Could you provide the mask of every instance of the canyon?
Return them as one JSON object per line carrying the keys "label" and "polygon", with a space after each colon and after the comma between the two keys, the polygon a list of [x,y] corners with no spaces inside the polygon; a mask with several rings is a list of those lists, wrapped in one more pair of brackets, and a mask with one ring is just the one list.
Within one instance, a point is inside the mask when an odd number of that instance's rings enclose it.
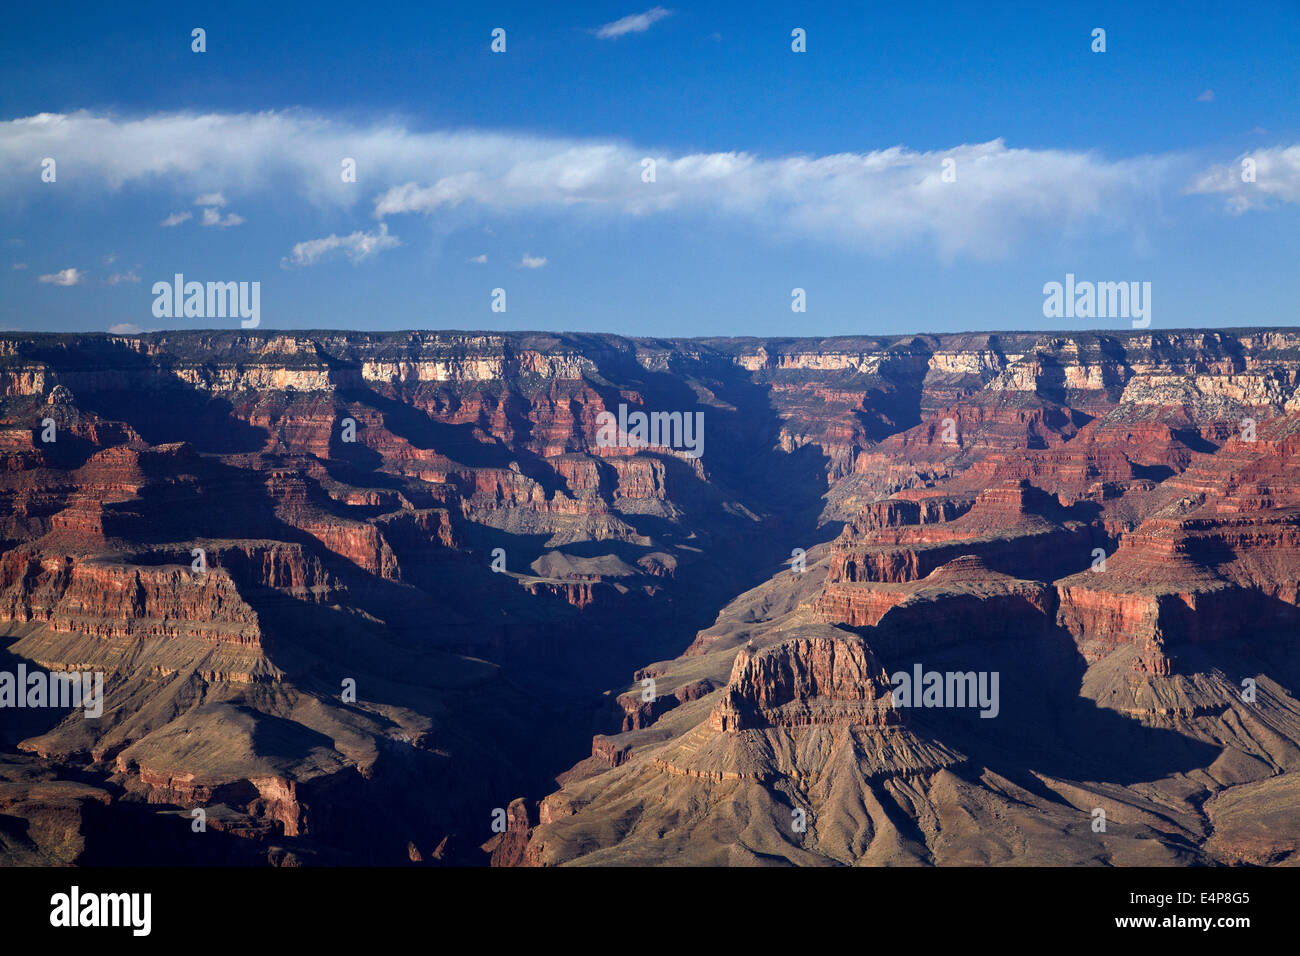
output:
{"label": "canyon", "polygon": [[[1028,332],[809,338],[658,339],[582,333],[203,331],[114,334],[0,334],[0,667],[103,673],[103,716],[54,709],[0,709],[0,862],[25,864],[472,865],[1264,865],[1300,863],[1300,629],[1300,329]],[[923,669],[999,675],[997,712],[900,706],[889,675]],[[698,419],[709,438],[697,450],[599,435],[630,411]]]}

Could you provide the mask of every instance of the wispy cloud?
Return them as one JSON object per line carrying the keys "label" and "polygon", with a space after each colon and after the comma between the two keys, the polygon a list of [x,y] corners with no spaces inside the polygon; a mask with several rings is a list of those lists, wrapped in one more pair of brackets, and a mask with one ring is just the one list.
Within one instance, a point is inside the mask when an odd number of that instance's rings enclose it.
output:
{"label": "wispy cloud", "polygon": [[355,263],[370,257],[385,249],[402,245],[398,237],[389,235],[387,225],[381,222],[374,232],[356,231],[347,236],[330,235],[323,238],[304,241],[294,245],[289,256],[282,260],[282,266],[312,266],[322,257],[335,250],[342,250]]}
{"label": "wispy cloud", "polygon": [[110,326],[108,330],[110,334],[131,335],[136,335],[143,332],[142,328],[132,323],[120,323]]}
{"label": "wispy cloud", "polygon": [[1215,98],[1215,92],[1211,89],[1206,89],[1196,98],[1198,102],[1214,102]]}
{"label": "wispy cloud", "polygon": [[525,253],[522,258],[520,264],[523,268],[536,269],[546,265],[547,261],[547,257],[535,257]]}
{"label": "wispy cloud", "polygon": [[85,274],[71,267],[52,274],[38,276],[38,282],[60,286],[73,286],[78,284],[85,278]]}
{"label": "wispy cloud", "polygon": [[[62,155],[84,172],[68,190],[156,183],[188,200],[217,180],[239,184],[240,197],[270,193],[291,182],[302,201],[343,210],[369,199],[375,219],[407,214],[515,215],[532,210],[587,211],[605,217],[674,215],[760,228],[775,239],[811,237],[871,253],[887,253],[917,242],[931,243],[941,254],[989,258],[1007,254],[1034,229],[1075,234],[1087,229],[1119,231],[1138,227],[1160,213],[1165,199],[1178,194],[1196,171],[1191,159],[1181,153],[1113,159],[1089,151],[1011,148],[1001,139],[921,152],[898,146],[864,152],[766,157],[742,151],[667,154],[617,140],[575,139],[478,131],[416,131],[395,122],[360,126],[320,114],[296,111],[231,114],[170,113],[127,120],[81,112],[0,122],[0,167],[17,165],[30,155]],[[367,235],[380,242],[387,233],[361,232],[301,243],[303,258],[337,248],[364,248]],[[338,156],[351,156],[366,167],[370,194],[339,181]],[[0,178],[0,201],[8,193],[39,188],[21,177]],[[655,181],[641,179],[645,158],[656,160]],[[954,183],[941,177],[947,159],[958,174]],[[204,222],[233,225],[233,212],[215,221],[205,211]],[[166,221],[184,221],[184,213],[174,213]]]}
{"label": "wispy cloud", "polygon": [[1201,172],[1186,189],[1189,193],[1225,195],[1229,210],[1238,213],[1279,203],[1300,203],[1300,146],[1257,149],[1238,157],[1233,163],[1216,165]]}
{"label": "wispy cloud", "polygon": [[467,261],[471,263],[484,264],[489,260],[486,254],[481,254],[476,256],[470,257]]}
{"label": "wispy cloud", "polygon": [[215,227],[224,228],[241,225],[245,220],[237,214],[233,213],[228,214],[223,218],[216,208],[203,208],[202,225],[206,227]]}
{"label": "wispy cloud", "polygon": [[[209,192],[198,195],[194,201],[194,205],[201,208],[201,225],[205,227],[227,228],[240,225],[245,221],[243,217],[233,212],[223,217],[219,210],[228,203],[222,192]],[[186,210],[172,213],[159,223],[164,227],[173,227],[192,219],[192,213]]]}
{"label": "wispy cloud", "polygon": [[141,281],[140,277],[134,269],[124,273],[117,273],[109,276],[105,281],[107,285],[117,285],[123,283],[137,283]]}
{"label": "wispy cloud", "polygon": [[[426,185],[414,181],[387,189],[375,202],[375,215],[381,218],[407,213],[431,215],[466,203],[501,211],[584,206],[608,214],[646,215],[663,212],[757,222],[774,235],[812,236],[872,251],[886,251],[920,239],[933,241],[944,255],[965,254],[982,258],[1003,255],[1031,226],[1076,229],[1087,223],[1103,228],[1122,228],[1137,221],[1168,180],[1173,158],[1149,157],[1110,161],[1091,153],[1008,148],[1002,139],[923,153],[899,147],[863,153],[769,159],[742,152],[657,156],[655,182],[642,181],[644,151],[618,143],[518,140],[485,142],[474,168],[451,172]],[[943,181],[944,160],[951,160],[959,174],[957,182]]]}
{"label": "wispy cloud", "polygon": [[30,266],[26,263],[20,263],[12,263],[12,269],[17,270],[25,270]]}
{"label": "wispy cloud", "polygon": [[601,39],[614,39],[630,33],[639,33],[647,31],[653,24],[671,15],[672,11],[658,6],[642,13],[626,16],[615,21],[605,24],[594,31],[595,35]]}

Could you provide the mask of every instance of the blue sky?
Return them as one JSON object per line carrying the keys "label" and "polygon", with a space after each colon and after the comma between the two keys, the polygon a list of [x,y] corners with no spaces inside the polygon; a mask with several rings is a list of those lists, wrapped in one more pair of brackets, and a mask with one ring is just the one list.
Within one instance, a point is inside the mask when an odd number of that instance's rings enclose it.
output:
{"label": "blue sky", "polygon": [[[1261,3],[1234,14],[1209,3],[1012,6],[990,12],[963,5],[672,4],[630,3],[469,5],[245,4],[20,5],[9,12],[0,53],[0,326],[36,330],[238,326],[228,319],[156,319],[151,288],[157,280],[260,281],[262,327],[441,328],[595,330],[637,335],[817,335],[994,329],[1129,328],[1125,318],[1045,319],[1042,285],[1073,273],[1082,280],[1151,282],[1153,327],[1296,325],[1300,289],[1300,3]],[[340,181],[342,158],[357,159],[357,182]],[[191,28],[206,29],[207,52],[191,52]],[[792,288],[806,289],[807,312],[790,311]],[[492,289],[506,289],[507,312],[491,312]],[[495,27],[506,29],[506,52],[489,50]],[[791,51],[793,28],[805,29],[807,52]],[[1091,52],[1095,27],[1106,29],[1106,52]],[[657,161],[655,182],[642,182],[642,159]],[[1240,181],[1244,158],[1256,162],[1256,182]],[[44,158],[56,160],[56,181],[41,182]]]}

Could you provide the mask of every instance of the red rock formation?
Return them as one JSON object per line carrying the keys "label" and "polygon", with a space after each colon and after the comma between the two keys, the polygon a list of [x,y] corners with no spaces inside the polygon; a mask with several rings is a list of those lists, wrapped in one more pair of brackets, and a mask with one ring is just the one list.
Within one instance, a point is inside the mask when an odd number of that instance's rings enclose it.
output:
{"label": "red rock formation", "polygon": [[483,849],[490,853],[492,866],[517,866],[524,862],[529,838],[531,834],[531,826],[527,802],[522,797],[512,801],[506,809],[507,829],[484,844]]}
{"label": "red rock formation", "polygon": [[709,717],[709,726],[716,731],[731,732],[757,727],[842,723],[882,726],[899,722],[899,712],[893,707],[888,676],[865,645],[855,640],[818,637],[796,639],[758,651],[740,650],[724,695]]}
{"label": "red rock formation", "polygon": [[67,556],[39,557],[31,551],[14,550],[0,557],[0,620],[45,623],[54,633],[79,633],[101,638],[161,638],[196,637],[204,640],[252,646],[261,641],[257,614],[242,598],[228,575],[217,568],[199,576],[178,568],[119,565]]}

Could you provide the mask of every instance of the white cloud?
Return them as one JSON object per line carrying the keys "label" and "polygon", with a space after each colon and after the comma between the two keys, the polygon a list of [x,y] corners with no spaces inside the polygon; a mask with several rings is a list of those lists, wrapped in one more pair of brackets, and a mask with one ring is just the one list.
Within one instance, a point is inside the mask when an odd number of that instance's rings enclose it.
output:
{"label": "white cloud", "polygon": [[[463,215],[585,210],[610,217],[674,214],[706,221],[728,221],[779,239],[812,237],[871,252],[888,252],[918,241],[931,243],[942,253],[989,257],[1005,254],[1033,228],[1068,234],[1085,227],[1115,230],[1139,227],[1160,212],[1163,195],[1177,190],[1194,171],[1187,158],[1175,155],[1109,159],[1091,152],[1009,148],[1002,139],[923,152],[900,146],[866,152],[768,157],[742,152],[665,154],[615,140],[582,140],[480,131],[413,131],[395,121],[365,126],[302,111],[232,114],[171,113],[126,120],[81,112],[0,122],[0,168],[14,167],[31,155],[63,155],[83,173],[68,189],[155,183],[193,197],[217,178],[246,195],[282,190],[287,182],[314,205],[348,208],[369,196],[376,219],[402,214]],[[355,157],[379,192],[367,194],[338,177],[338,156]],[[20,177],[0,177],[0,194],[37,188]],[[656,181],[642,181],[642,159],[656,159]],[[947,158],[955,162],[957,182],[943,182],[942,165]]]}
{"label": "white cloud", "polygon": [[300,242],[293,246],[290,256],[282,261],[282,265],[310,266],[331,251],[342,249],[354,263],[370,257],[381,250],[402,245],[398,237],[389,235],[386,223],[381,223],[374,232],[357,231],[343,237],[332,234],[327,237]]}
{"label": "white cloud", "polygon": [[119,323],[109,327],[108,331],[112,334],[129,335],[136,335],[142,333],[143,329],[137,325],[130,323]]}
{"label": "white cloud", "polygon": [[[585,207],[610,213],[638,215],[673,211],[760,223],[769,234],[811,236],[880,252],[920,239],[933,241],[945,255],[1000,256],[1033,225],[1068,231],[1086,222],[1117,229],[1139,222],[1167,175],[1171,160],[1151,156],[1111,162],[1089,153],[1009,148],[1000,140],[922,153],[899,147],[862,153],[768,159],[741,152],[657,156],[655,183],[641,181],[643,151],[622,144],[515,140],[481,154],[475,169],[451,172],[425,186],[414,181],[390,188],[375,201],[377,217],[416,212],[430,215],[468,203],[507,212],[546,207]],[[952,159],[958,182],[943,182],[943,164]]]}
{"label": "white cloud", "polygon": [[38,282],[61,286],[73,286],[79,284],[86,275],[75,268],[70,267],[53,274],[39,276]]}
{"label": "white cloud", "polygon": [[124,273],[113,274],[104,281],[110,285],[115,285],[123,283],[137,283],[141,281],[140,277],[134,269]]}
{"label": "white cloud", "polygon": [[13,263],[12,268],[15,270],[23,270],[29,267],[27,263]]}
{"label": "white cloud", "polygon": [[[1239,213],[1254,208],[1260,208],[1277,202],[1300,203],[1300,145],[1287,147],[1275,147],[1252,151],[1241,156],[1231,163],[1212,166],[1199,174],[1186,189],[1195,194],[1217,194],[1226,196],[1229,210]],[[1254,183],[1242,180],[1246,170],[1245,160],[1254,161]]]}
{"label": "white cloud", "polygon": [[216,208],[203,208],[202,226],[225,228],[239,225],[243,223],[244,219],[236,213],[230,213],[223,218]]}
{"label": "white cloud", "polygon": [[1204,102],[1208,103],[1215,101],[1215,95],[1213,89],[1205,89],[1197,98],[1197,102]]}
{"label": "white cloud", "polygon": [[482,254],[469,258],[467,261],[471,263],[485,264],[488,260],[487,254]]}
{"label": "white cloud", "polygon": [[534,269],[544,266],[548,261],[546,257],[534,257],[525,253],[522,258],[520,265],[525,268]]}
{"label": "white cloud", "polygon": [[[195,206],[202,207],[200,223],[205,227],[227,228],[240,225],[245,221],[243,217],[233,212],[222,217],[219,209],[228,203],[221,191],[199,194],[194,201]],[[192,218],[191,211],[183,211],[170,214],[159,224],[165,227],[176,226]]]}
{"label": "white cloud", "polygon": [[639,14],[626,16],[615,21],[605,24],[594,31],[596,36],[601,39],[611,39],[620,37],[627,34],[645,32],[653,24],[669,16],[673,11],[658,6]]}

